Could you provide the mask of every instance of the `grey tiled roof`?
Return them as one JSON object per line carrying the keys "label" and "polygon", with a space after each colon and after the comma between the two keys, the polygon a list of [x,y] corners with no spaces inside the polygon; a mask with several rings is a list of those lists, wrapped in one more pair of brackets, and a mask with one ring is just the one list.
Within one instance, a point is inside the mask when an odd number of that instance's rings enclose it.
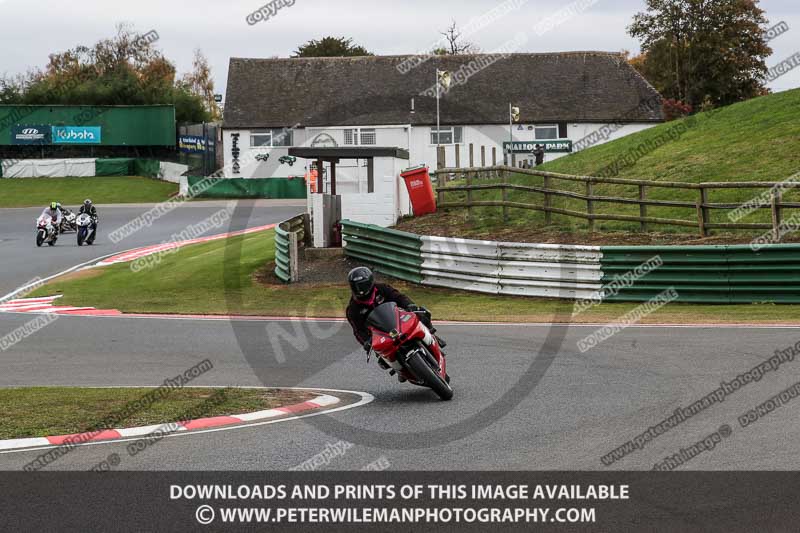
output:
{"label": "grey tiled roof", "polygon": [[[225,128],[404,124],[431,125],[436,123],[435,98],[421,94],[434,86],[436,68],[455,72],[471,62],[487,61],[488,55],[436,56],[403,75],[396,67],[412,56],[375,56],[344,58],[230,59],[224,122]],[[661,121],[660,96],[618,53],[596,52],[567,52],[534,54],[512,54],[498,60],[469,78],[464,84],[454,85],[441,101],[442,124],[507,124],[509,101],[521,108],[521,122],[638,122]],[[415,103],[415,112],[411,113],[411,98]]]}

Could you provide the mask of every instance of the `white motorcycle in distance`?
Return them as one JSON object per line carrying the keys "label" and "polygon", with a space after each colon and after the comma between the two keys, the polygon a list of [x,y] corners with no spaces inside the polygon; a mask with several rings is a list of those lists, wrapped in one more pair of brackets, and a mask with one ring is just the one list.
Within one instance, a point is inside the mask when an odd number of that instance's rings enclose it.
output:
{"label": "white motorcycle in distance", "polygon": [[46,242],[49,246],[53,246],[56,244],[57,238],[56,230],[51,217],[42,214],[37,220],[37,228],[36,243],[37,247],[41,247]]}
{"label": "white motorcycle in distance", "polygon": [[61,226],[61,233],[77,231],[77,215],[73,212],[67,209],[63,210],[63,218]]}
{"label": "white motorcycle in distance", "polygon": [[92,245],[96,236],[96,224],[94,219],[88,213],[82,213],[78,215],[76,222],[77,226],[77,240],[78,246],[82,246],[84,242],[88,245]]}

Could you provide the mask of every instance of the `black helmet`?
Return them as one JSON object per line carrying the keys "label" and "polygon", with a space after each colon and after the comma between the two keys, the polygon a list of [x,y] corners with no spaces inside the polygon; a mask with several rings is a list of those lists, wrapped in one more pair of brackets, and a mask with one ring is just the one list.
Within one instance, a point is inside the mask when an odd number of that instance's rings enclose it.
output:
{"label": "black helmet", "polygon": [[92,204],[92,201],[89,199],[85,199],[83,203],[83,204],[87,209],[91,208]]}
{"label": "black helmet", "polygon": [[365,267],[356,267],[349,272],[348,277],[348,281],[350,285],[353,296],[357,299],[365,299],[372,293],[374,286],[374,276],[371,270]]}

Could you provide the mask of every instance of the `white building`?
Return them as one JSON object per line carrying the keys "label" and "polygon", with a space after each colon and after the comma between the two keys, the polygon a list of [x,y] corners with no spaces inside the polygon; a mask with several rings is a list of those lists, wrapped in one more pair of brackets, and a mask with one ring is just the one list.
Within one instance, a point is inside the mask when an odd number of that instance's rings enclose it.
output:
{"label": "white building", "polygon": [[[446,146],[447,166],[455,166],[455,145],[459,146],[461,167],[469,164],[469,144],[474,146],[474,165],[481,165],[481,146],[488,166],[494,153],[498,163],[503,162],[503,151],[511,137],[516,148],[527,151],[533,143],[548,143],[545,161],[662,123],[661,96],[617,53],[593,52],[534,54],[435,56],[407,71],[408,56],[374,56],[343,58],[230,59],[223,132],[226,177],[283,178],[305,175],[312,161],[288,157],[289,147],[393,147],[409,151],[408,166],[424,164],[436,168],[436,142]],[[337,194],[366,193],[366,161],[356,160],[337,164]],[[435,77],[437,69],[454,73],[450,89],[441,95],[438,140]],[[509,126],[509,104],[520,109],[519,123]],[[517,153],[516,159],[531,157],[529,153]]]}

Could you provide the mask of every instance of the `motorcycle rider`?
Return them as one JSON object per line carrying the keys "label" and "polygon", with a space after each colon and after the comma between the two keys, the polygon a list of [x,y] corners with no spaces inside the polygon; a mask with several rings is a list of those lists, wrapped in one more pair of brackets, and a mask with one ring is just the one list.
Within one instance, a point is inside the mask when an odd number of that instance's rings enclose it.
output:
{"label": "motorcycle rider", "polygon": [[59,208],[59,204],[56,202],[51,202],[50,206],[44,209],[41,215],[42,216],[50,217],[52,220],[52,224],[54,227],[55,235],[59,235],[59,231],[62,221],[63,217],[62,212]]}
{"label": "motorcycle rider", "polygon": [[88,214],[92,219],[92,229],[96,229],[99,218],[95,207],[90,199],[85,199],[79,210],[78,214]]}
{"label": "motorcycle rider", "polygon": [[[367,315],[379,305],[389,302],[394,302],[399,307],[408,311],[416,313],[422,323],[434,334],[436,329],[432,326],[430,312],[414,304],[412,300],[389,284],[375,283],[372,271],[366,267],[356,267],[349,272],[348,279],[352,295],[346,311],[347,319],[351,326],[356,339],[368,354],[372,348],[371,333],[367,326]],[[440,347],[444,348],[447,344],[439,337],[434,335],[438,342]],[[380,356],[377,361],[385,369],[390,368]],[[405,378],[398,373],[399,382],[404,382]]]}
{"label": "motorcycle rider", "polygon": [[97,228],[99,217],[96,209],[91,200],[87,198],[84,201],[80,208],[79,207],[78,215],[83,214],[87,214],[91,217],[92,221],[89,229],[93,231],[90,238],[86,241],[89,245],[93,244],[95,238],[97,234]]}
{"label": "motorcycle rider", "polygon": [[62,225],[59,226],[59,228],[62,233],[65,231],[64,226],[69,228],[69,224],[66,219],[71,213],[71,212],[68,208],[64,208],[60,202],[56,202],[56,207],[61,214],[63,219]]}

